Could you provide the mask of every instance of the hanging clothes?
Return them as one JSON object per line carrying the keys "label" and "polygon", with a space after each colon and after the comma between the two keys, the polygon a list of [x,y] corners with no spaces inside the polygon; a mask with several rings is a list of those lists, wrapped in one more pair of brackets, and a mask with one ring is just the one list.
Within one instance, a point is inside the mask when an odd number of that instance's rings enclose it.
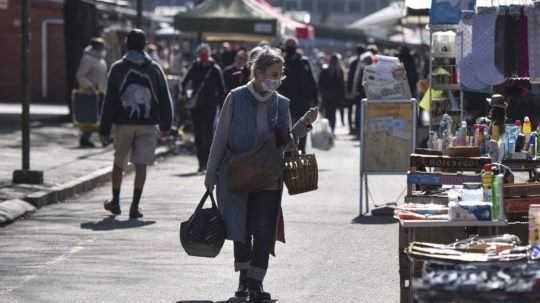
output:
{"label": "hanging clothes", "polygon": [[520,48],[519,77],[529,77],[529,63],[528,40],[528,18],[525,12],[525,7],[521,7],[520,24]]}
{"label": "hanging clothes", "polygon": [[497,70],[495,63],[495,31],[497,15],[497,7],[480,7],[477,14],[474,18],[472,33],[472,66],[477,79],[486,85],[497,85],[503,83],[505,79],[504,75]]}
{"label": "hanging clothes", "polygon": [[520,10],[520,6],[515,5],[511,5],[506,15],[505,32],[506,37],[505,40],[506,44],[505,55],[505,70],[504,74],[507,78],[514,77],[518,77],[519,73],[520,51]]}
{"label": "hanging clothes", "polygon": [[462,11],[462,17],[458,26],[456,40],[456,64],[458,68],[458,75],[461,86],[465,89],[479,90],[480,91],[489,90],[489,86],[477,79],[475,71],[472,62],[473,57],[472,55],[473,27],[475,15],[474,11]]}
{"label": "hanging clothes", "polygon": [[529,76],[531,82],[540,83],[540,3],[536,2],[535,1],[535,5],[526,7],[526,15],[528,19],[528,37],[529,69]]}
{"label": "hanging clothes", "polygon": [[498,10],[495,29],[495,64],[499,73],[504,75],[505,71],[505,57],[506,39],[505,41],[506,17],[508,8],[504,6],[500,6]]}

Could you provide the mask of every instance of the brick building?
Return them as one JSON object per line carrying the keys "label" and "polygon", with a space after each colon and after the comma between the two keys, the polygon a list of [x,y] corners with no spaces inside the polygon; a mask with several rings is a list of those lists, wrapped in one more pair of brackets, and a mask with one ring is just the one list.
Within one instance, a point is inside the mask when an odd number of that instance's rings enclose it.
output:
{"label": "brick building", "polygon": [[[31,10],[31,96],[33,102],[65,102],[66,95],[65,66],[64,60],[65,52],[63,17],[63,0],[33,0]],[[21,54],[21,41],[20,0],[0,0],[0,42],[2,49],[2,56],[0,56],[0,102],[19,102],[21,94],[20,68]]]}

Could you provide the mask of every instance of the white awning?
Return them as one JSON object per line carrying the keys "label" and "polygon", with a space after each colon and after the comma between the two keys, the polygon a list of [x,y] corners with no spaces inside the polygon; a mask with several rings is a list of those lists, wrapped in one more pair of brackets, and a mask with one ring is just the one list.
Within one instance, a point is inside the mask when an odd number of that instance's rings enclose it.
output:
{"label": "white awning", "polygon": [[409,8],[417,10],[426,9],[430,9],[431,7],[431,0],[405,0],[405,5],[408,9]]}
{"label": "white awning", "polygon": [[364,30],[367,28],[375,27],[380,28],[382,27],[385,28],[393,27],[400,22],[401,18],[405,16],[405,8],[403,2],[394,2],[388,6],[361,19],[346,27],[353,29]]}

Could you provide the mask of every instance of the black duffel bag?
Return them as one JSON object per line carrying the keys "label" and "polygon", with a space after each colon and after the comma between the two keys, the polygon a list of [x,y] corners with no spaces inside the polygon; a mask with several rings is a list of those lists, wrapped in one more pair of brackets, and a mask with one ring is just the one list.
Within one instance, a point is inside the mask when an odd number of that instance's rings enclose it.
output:
{"label": "black duffel bag", "polygon": [[[206,257],[216,257],[219,253],[224,243],[226,235],[226,228],[221,214],[218,209],[212,193],[207,191],[203,196],[193,215],[186,221],[181,223],[180,230],[180,240],[183,247],[187,254],[191,256]],[[213,207],[204,209],[202,207],[209,196]]]}

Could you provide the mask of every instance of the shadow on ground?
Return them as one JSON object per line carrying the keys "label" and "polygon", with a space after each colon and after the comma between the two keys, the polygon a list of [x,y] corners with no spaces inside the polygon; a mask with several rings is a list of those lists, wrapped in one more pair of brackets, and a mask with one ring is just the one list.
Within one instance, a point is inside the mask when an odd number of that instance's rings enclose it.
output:
{"label": "shadow on ground", "polygon": [[203,172],[189,172],[191,173],[175,174],[174,176],[182,178],[193,177],[199,176],[203,176],[206,174]]}
{"label": "shadow on ground", "polygon": [[382,216],[362,215],[364,216],[359,216],[355,218],[350,222],[353,224],[361,224],[372,225],[393,224],[397,222],[398,221],[392,217],[394,216]]}
{"label": "shadow on ground", "polygon": [[95,231],[106,231],[118,229],[125,229],[142,227],[154,224],[157,222],[155,221],[131,220],[117,220],[114,216],[110,216],[96,222],[89,222],[81,223],[80,226],[81,229],[87,229]]}
{"label": "shadow on ground", "polygon": [[[244,299],[241,299],[234,297],[231,298],[225,301],[219,301],[201,300],[182,300],[175,302],[178,303],[244,303],[248,302],[248,301]],[[270,302],[275,303],[279,301],[275,299]]]}

